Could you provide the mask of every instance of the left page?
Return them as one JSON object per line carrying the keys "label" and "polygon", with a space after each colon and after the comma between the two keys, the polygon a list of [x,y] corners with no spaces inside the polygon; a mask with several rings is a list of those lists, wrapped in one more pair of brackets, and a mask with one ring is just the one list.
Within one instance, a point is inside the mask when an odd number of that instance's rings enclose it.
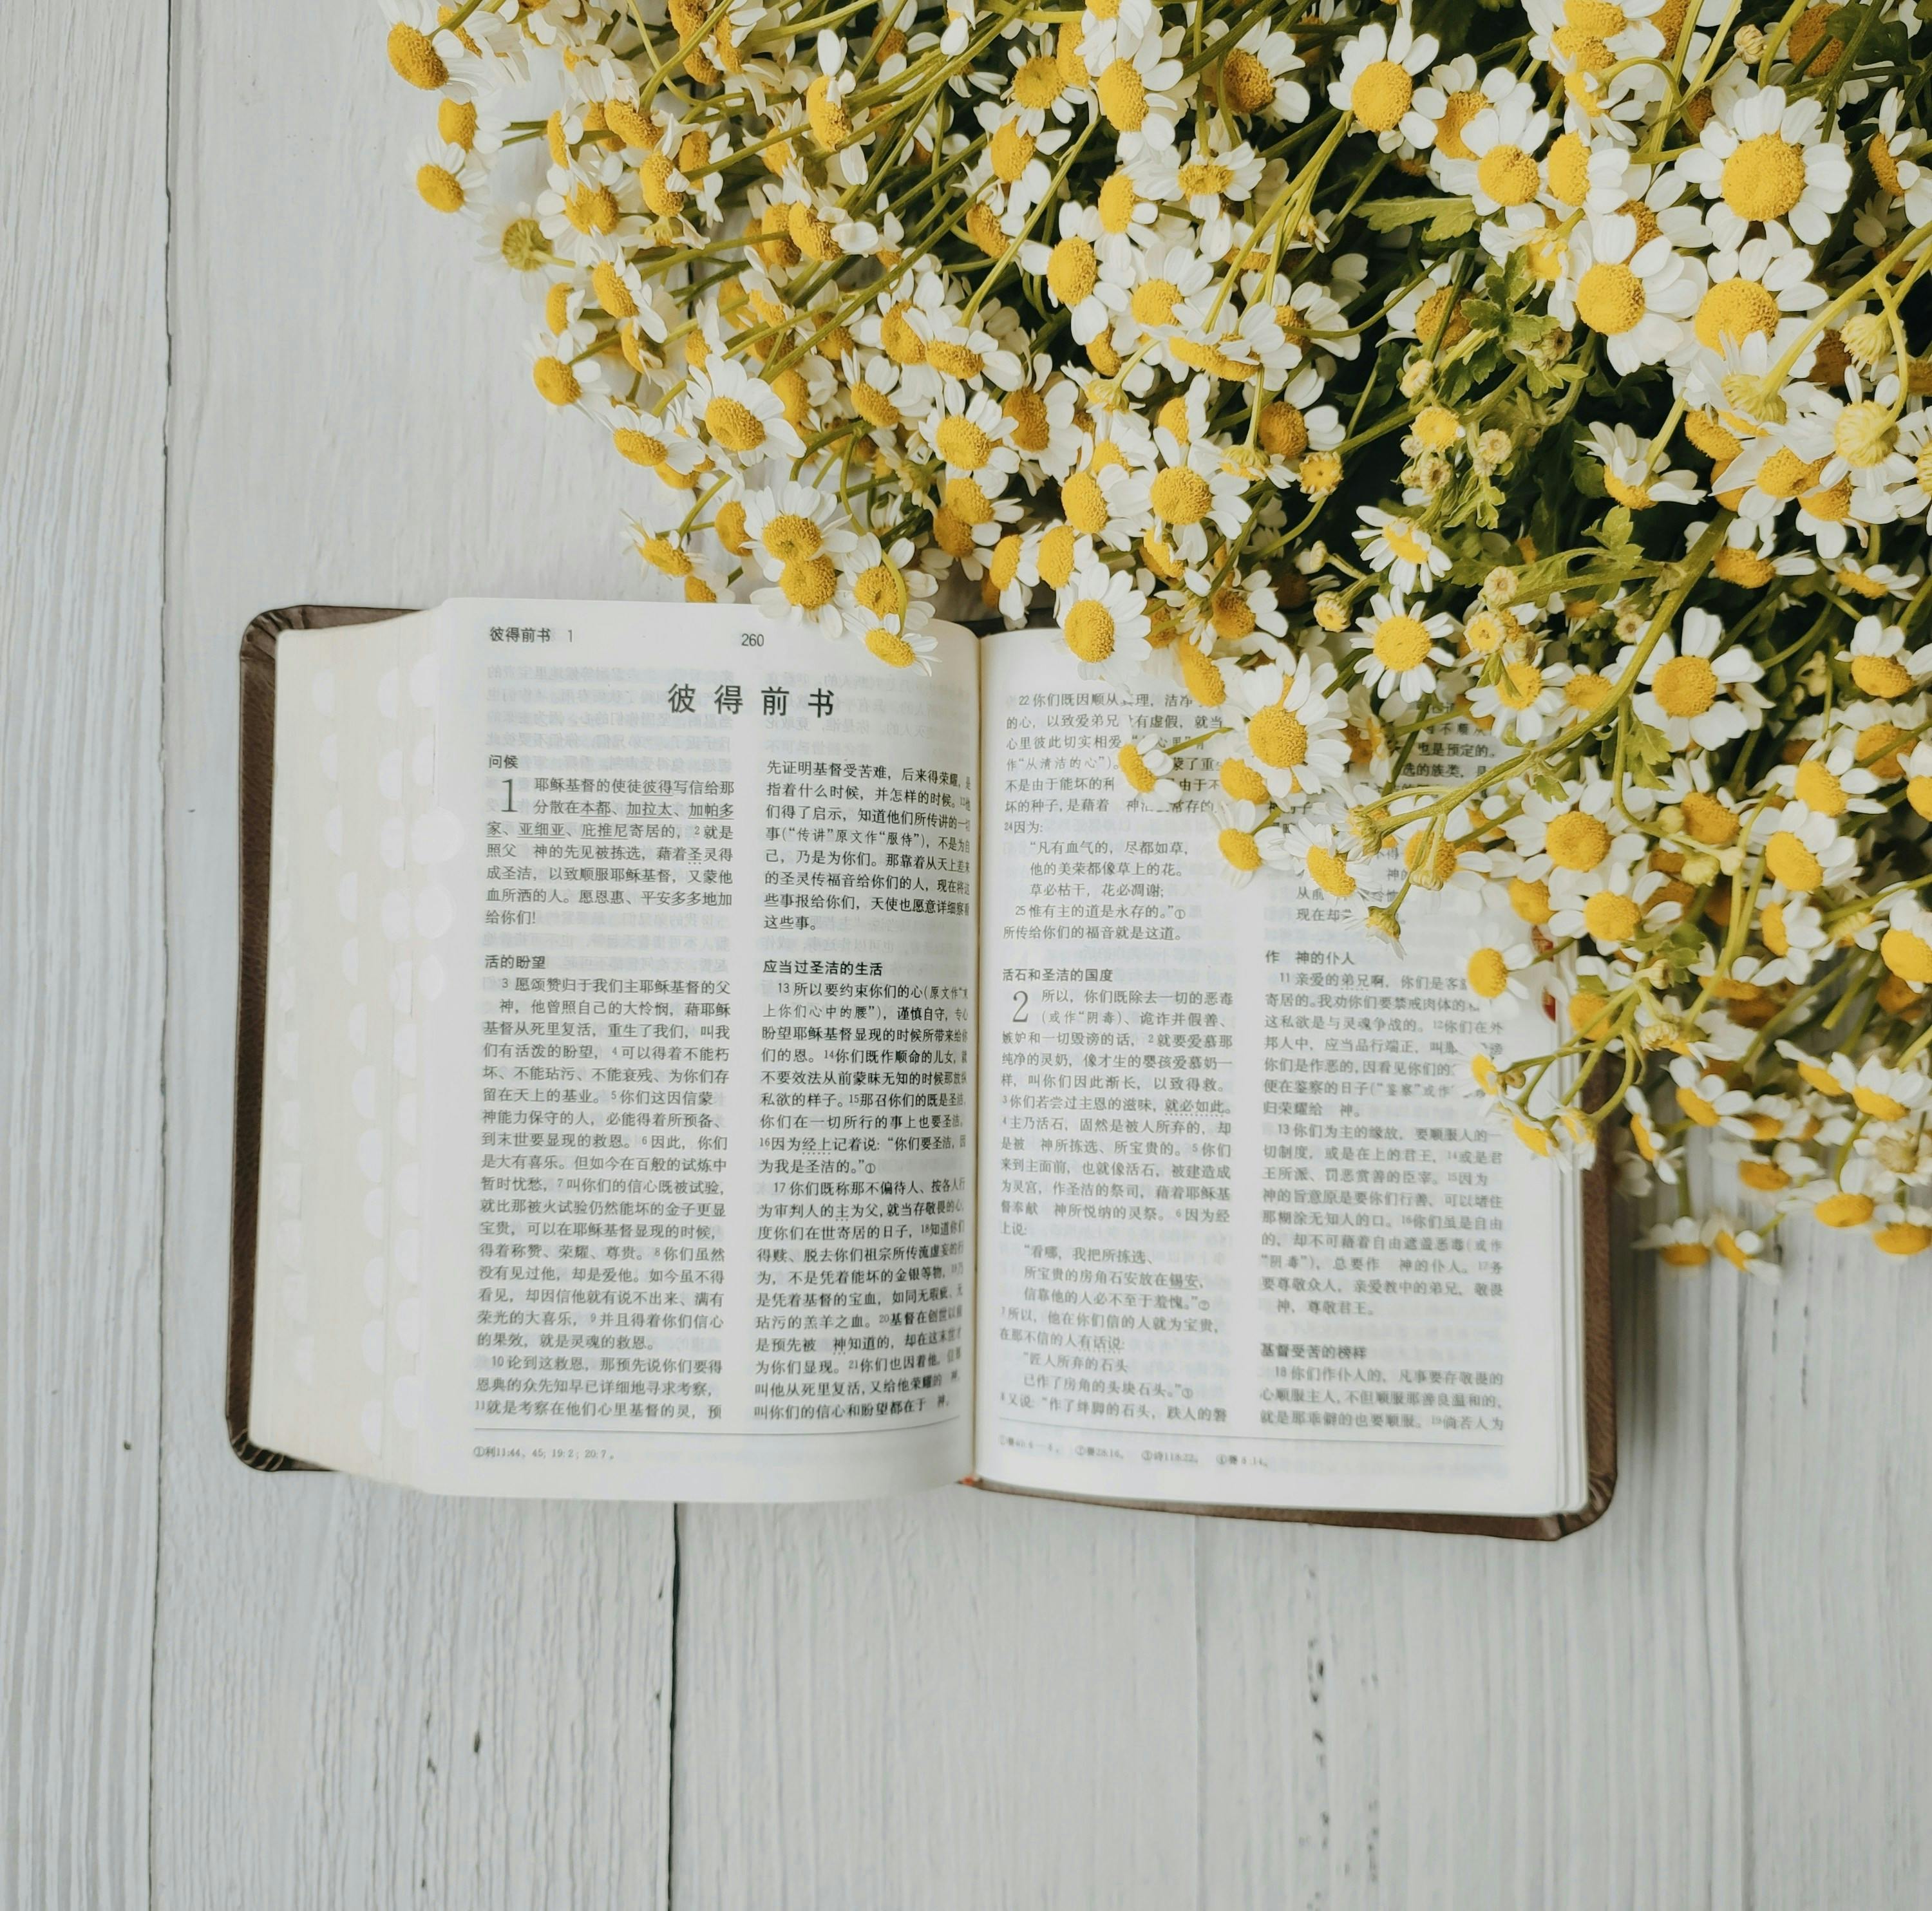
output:
{"label": "left page", "polygon": [[945,1484],[968,1470],[970,1450],[977,672],[970,637],[943,632],[928,678],[738,607],[454,601],[442,607],[435,652],[433,852],[443,857],[422,961],[422,1318],[417,1484],[460,1493],[737,1501],[863,1496]]}

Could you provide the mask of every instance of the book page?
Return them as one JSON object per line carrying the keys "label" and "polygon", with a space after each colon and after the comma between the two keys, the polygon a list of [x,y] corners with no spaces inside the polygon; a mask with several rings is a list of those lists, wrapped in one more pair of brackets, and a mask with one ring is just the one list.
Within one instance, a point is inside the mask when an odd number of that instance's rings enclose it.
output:
{"label": "book page", "polygon": [[[1571,1311],[1579,1245],[1574,1177],[1508,1143],[1466,1087],[1467,1046],[1506,1032],[1463,985],[1450,951],[1377,945],[1358,925],[1359,908],[1328,905],[1290,878],[1267,871],[1238,888],[1220,876],[1206,815],[1128,806],[1114,756],[1130,730],[1197,735],[1214,720],[1179,694],[1154,712],[1085,681],[1057,637],[1029,632],[988,639],[984,662],[980,1224],[977,1472],[998,1483],[1096,1497],[1254,1506],[1546,1514],[1582,1497],[1581,1433]],[[1549,1046],[1534,1003],[1515,1039]]]}
{"label": "book page", "polygon": [[930,679],[739,607],[460,602],[444,606],[436,691],[436,799],[452,837],[427,1040],[424,1397],[417,1482],[447,1491],[762,1501],[873,1495],[956,1480],[970,1460],[977,663],[964,632],[941,636]]}

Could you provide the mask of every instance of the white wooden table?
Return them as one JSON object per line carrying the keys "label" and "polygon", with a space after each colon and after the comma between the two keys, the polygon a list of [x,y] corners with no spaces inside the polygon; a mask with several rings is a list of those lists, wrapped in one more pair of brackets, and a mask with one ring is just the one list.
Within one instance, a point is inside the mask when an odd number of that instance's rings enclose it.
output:
{"label": "white wooden table", "polygon": [[952,1493],[844,1509],[784,1511],[442,1503],[334,1478],[254,1476],[229,1457],[220,1422],[233,995],[236,641],[253,613],[303,600],[418,605],[454,592],[640,595],[610,460],[529,398],[516,353],[530,318],[411,193],[406,152],[429,110],[387,74],[372,4],[104,0],[7,12],[0,253],[0,870],[6,985],[0,1039],[0,1905],[14,1907],[1918,1907],[1932,1902],[1931,1290],[1927,1272],[1807,1245],[1782,1292],[1627,1275],[1620,1289],[1623,1484],[1599,1527],[1550,1548],[1144,1516]]}

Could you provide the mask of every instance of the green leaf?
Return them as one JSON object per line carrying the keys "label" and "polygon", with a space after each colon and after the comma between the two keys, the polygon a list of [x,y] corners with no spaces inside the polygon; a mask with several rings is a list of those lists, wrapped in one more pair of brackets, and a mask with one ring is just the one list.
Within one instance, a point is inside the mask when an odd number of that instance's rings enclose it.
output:
{"label": "green leaf", "polygon": [[1478,217],[1472,199],[1468,197],[1428,195],[1366,201],[1360,208],[1372,230],[1387,232],[1419,224],[1425,226],[1424,238],[1432,242],[1460,237],[1474,227]]}

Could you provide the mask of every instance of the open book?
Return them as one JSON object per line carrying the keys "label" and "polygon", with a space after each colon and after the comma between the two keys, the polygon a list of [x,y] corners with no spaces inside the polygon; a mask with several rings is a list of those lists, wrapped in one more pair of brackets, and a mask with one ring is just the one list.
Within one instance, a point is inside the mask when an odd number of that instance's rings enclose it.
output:
{"label": "open book", "polygon": [[1192,704],[1144,712],[1088,681],[1052,634],[944,633],[928,678],[735,607],[453,601],[428,613],[271,613],[244,645],[242,945],[230,1428],[243,1458],[336,1468],[445,1493],[760,1501],[884,1495],[954,1481],[1110,1502],[1556,1537],[1600,1513],[1614,1482],[1602,1184],[1508,1146],[1466,1089],[1468,1047],[1502,1034],[1442,950],[1384,951],[1297,882],[1221,879],[1199,815],[1130,806],[1112,765],[1125,722],[1178,736],[1202,726]]}

